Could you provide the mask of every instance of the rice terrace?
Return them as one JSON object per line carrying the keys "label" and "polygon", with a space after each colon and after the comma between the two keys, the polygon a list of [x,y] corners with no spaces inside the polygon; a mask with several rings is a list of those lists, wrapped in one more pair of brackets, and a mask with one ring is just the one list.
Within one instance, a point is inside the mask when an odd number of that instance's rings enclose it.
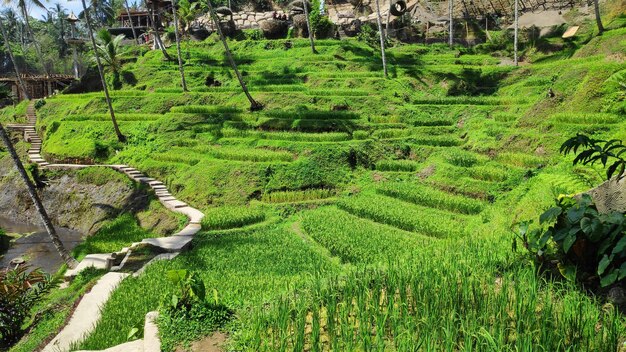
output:
{"label": "rice terrace", "polygon": [[121,352],[196,351],[626,351],[626,1],[620,0],[4,0],[0,2],[1,55],[0,68],[0,351],[114,351]]}

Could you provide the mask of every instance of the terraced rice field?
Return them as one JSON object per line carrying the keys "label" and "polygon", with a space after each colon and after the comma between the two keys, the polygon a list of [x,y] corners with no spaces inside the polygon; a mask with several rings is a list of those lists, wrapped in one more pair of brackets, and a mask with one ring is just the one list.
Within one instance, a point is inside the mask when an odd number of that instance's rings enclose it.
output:
{"label": "terraced rice field", "polygon": [[[112,93],[122,131],[128,135],[128,145],[115,142],[100,93],[62,95],[48,100],[39,112],[45,137],[43,152],[48,159],[125,163],[165,182],[177,198],[207,212],[193,251],[149,268],[143,277],[126,279],[103,309],[103,321],[79,348],[102,349],[124,342],[128,331],[141,325],[145,313],[158,307],[159,300],[174,289],[164,278],[165,271],[178,267],[197,271],[222,302],[236,311],[237,321],[227,328],[233,350],[295,350],[493,351],[536,350],[614,351],[625,330],[622,316],[601,310],[599,303],[569,283],[538,278],[526,258],[511,251],[512,228],[517,221],[534,218],[552,201],[551,194],[581,192],[586,183],[562,180],[573,173],[591,183],[599,181],[597,174],[578,172],[557,154],[560,142],[580,125],[612,137],[623,132],[623,119],[616,112],[597,112],[595,103],[585,107],[572,96],[588,93],[583,86],[571,87],[560,77],[601,75],[604,79],[625,66],[602,58],[575,58],[561,64],[545,63],[517,69],[501,65],[495,57],[415,45],[400,46],[389,49],[391,79],[384,80],[374,50],[356,41],[317,41],[319,55],[311,55],[306,40],[293,40],[290,49],[282,41],[232,42],[235,57],[254,98],[265,105],[263,111],[252,113],[216,43],[193,44],[187,70],[190,93],[178,89],[176,65],[162,61],[159,52],[149,52],[124,68],[134,73],[137,82]],[[502,77],[489,95],[447,94],[468,70]],[[552,101],[545,95],[549,87],[562,94],[562,101]]]}

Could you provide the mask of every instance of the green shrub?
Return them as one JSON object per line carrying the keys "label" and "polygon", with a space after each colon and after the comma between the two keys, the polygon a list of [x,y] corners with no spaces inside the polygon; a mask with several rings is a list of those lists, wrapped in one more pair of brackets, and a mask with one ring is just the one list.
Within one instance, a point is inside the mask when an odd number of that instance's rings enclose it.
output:
{"label": "green shrub", "polygon": [[176,345],[182,342],[187,347],[193,341],[214,331],[225,324],[232,317],[232,313],[226,306],[219,304],[217,291],[213,289],[211,300],[207,299],[207,293],[203,280],[196,274],[182,268],[181,270],[169,270],[166,275],[171,284],[175,287],[174,292],[171,296],[164,296],[161,304],[160,315],[158,319],[159,331],[164,351],[171,351],[175,349]]}
{"label": "green shrub", "polygon": [[23,332],[22,325],[29,316],[33,307],[47,294],[58,285],[58,281],[43,272],[39,269],[31,270],[30,267],[22,265],[15,268],[11,268],[0,270],[0,337],[1,345],[10,346],[17,341]]}

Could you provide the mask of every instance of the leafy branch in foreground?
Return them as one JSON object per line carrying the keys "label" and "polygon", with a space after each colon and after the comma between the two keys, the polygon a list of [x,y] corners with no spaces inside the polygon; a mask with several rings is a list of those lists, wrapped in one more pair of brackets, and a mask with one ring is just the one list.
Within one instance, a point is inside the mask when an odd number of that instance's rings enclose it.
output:
{"label": "leafy branch in foreground", "polygon": [[[579,279],[583,281],[598,281],[603,288],[626,278],[626,237],[625,233],[626,219],[622,213],[614,212],[604,214],[599,213],[590,196],[585,193],[579,197],[560,196],[555,206],[545,211],[540,217],[540,225],[548,228],[529,229],[530,222],[521,223],[517,236],[531,253],[535,254],[541,262],[545,262],[549,258],[557,259],[560,273],[568,279]],[[512,249],[516,250],[516,240],[514,240]]]}
{"label": "leafy branch in foreground", "polygon": [[[562,144],[560,148],[560,153],[567,155],[571,153],[577,154],[573,161],[573,165],[581,164],[586,165],[591,164],[592,166],[595,162],[600,161],[605,169],[610,159],[611,163],[606,172],[607,179],[611,179],[616,173],[617,179],[622,179],[626,166],[626,161],[623,156],[626,151],[626,146],[619,140],[615,139],[607,141],[598,139],[593,139],[588,136],[580,133],[569,139]],[[584,149],[579,154],[578,151],[580,148]]]}

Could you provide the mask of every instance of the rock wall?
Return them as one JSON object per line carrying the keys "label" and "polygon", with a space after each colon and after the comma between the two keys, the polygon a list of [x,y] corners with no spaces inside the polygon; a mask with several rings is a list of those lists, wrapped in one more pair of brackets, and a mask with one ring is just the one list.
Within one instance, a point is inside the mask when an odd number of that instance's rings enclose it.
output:
{"label": "rock wall", "polygon": [[[135,187],[129,182],[114,180],[100,185],[78,180],[74,171],[49,173],[48,186],[39,189],[39,194],[48,213],[55,225],[79,231],[84,235],[89,235],[94,233],[100,228],[104,221],[115,217],[124,212],[136,213],[141,225],[158,233],[170,233],[176,230],[179,225],[177,218],[166,211],[151,209],[149,218],[143,216],[142,211],[149,206],[149,195],[145,189]],[[40,224],[39,215],[34,206],[22,181],[8,156],[0,159],[0,215],[15,222],[21,222],[27,224]]]}
{"label": "rock wall", "polygon": [[[242,11],[244,12],[239,12],[233,13],[232,18],[236,25],[238,29],[242,30],[247,29],[260,29],[260,22],[272,19],[274,11],[262,12]],[[205,16],[197,20],[208,28],[213,28],[213,24],[208,16]],[[284,15],[290,15],[283,11],[276,11],[277,15],[283,16]],[[229,19],[229,16],[224,16],[221,18]]]}

